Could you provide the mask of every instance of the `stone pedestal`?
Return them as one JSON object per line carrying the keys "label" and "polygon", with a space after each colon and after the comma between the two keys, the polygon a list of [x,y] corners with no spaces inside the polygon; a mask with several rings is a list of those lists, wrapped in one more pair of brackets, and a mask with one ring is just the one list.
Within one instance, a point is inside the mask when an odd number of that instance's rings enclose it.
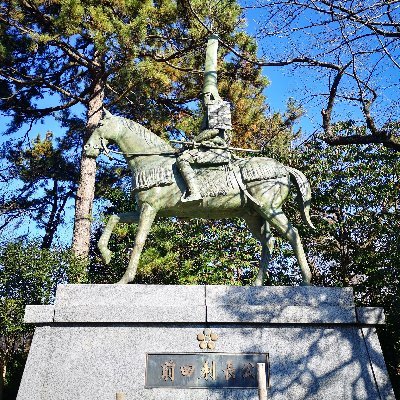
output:
{"label": "stone pedestal", "polygon": [[[124,393],[126,399],[192,400],[237,399],[254,400],[258,398],[257,389],[207,389],[145,388],[146,358],[148,353],[215,353],[268,353],[270,365],[270,386],[267,399],[280,400],[384,400],[395,399],[388,377],[375,329],[376,325],[385,323],[382,310],[374,308],[355,308],[351,288],[287,287],[169,286],[143,285],[62,285],[58,287],[54,306],[27,306],[25,322],[37,325],[17,400],[114,400],[117,393]],[[200,350],[198,336],[207,327],[218,335],[214,350]]]}

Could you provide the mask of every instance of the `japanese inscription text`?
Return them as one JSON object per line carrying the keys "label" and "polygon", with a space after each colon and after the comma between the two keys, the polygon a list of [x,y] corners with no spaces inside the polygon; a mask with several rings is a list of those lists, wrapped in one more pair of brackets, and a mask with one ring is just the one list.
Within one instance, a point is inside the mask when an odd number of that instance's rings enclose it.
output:
{"label": "japanese inscription text", "polygon": [[257,388],[257,363],[265,363],[266,367],[266,373],[269,382],[269,365],[268,354],[254,353],[239,354],[215,353],[188,353],[166,354],[147,354],[146,369],[146,388],[162,387],[179,388]]}

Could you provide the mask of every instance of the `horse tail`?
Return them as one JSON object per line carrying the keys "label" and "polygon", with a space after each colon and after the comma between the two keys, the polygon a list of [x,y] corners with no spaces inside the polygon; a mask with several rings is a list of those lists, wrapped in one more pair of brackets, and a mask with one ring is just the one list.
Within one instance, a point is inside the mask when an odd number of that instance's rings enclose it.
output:
{"label": "horse tail", "polygon": [[292,181],[295,185],[297,189],[298,193],[296,197],[300,210],[301,215],[304,222],[309,226],[314,229],[316,228],[312,223],[310,217],[309,210],[310,212],[311,194],[311,188],[309,183],[305,175],[300,171],[294,168],[286,167],[292,179]]}

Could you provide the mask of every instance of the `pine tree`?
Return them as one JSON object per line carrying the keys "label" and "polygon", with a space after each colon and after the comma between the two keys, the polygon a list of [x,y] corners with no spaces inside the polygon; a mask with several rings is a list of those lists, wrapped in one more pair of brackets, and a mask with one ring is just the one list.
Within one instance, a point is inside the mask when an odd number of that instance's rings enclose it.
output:
{"label": "pine tree", "polygon": [[[135,0],[124,1],[98,2],[83,0],[63,0],[47,2],[4,1],[0,9],[0,27],[2,34],[0,44],[0,110],[14,118],[9,132],[15,132],[25,123],[32,123],[50,114],[61,113],[64,123],[68,123],[69,112],[73,106],[80,104],[86,108],[85,129],[81,138],[83,145],[97,125],[104,105],[112,109],[116,108],[123,109],[126,98],[138,99],[129,103],[132,115],[140,122],[145,119],[159,123],[160,127],[173,126],[174,118],[189,110],[186,104],[197,97],[198,87],[194,67],[199,66],[198,50],[202,48],[209,32],[197,21],[196,16],[212,21],[214,30],[226,39],[234,41],[241,9],[236,3],[228,0],[211,2],[206,8],[202,1],[177,1],[167,0],[158,2]],[[73,247],[76,255],[85,257],[89,248],[92,202],[93,204],[96,163],[82,152],[76,202]],[[58,106],[42,106],[42,99],[53,96]],[[187,94],[182,98],[177,97],[183,93]]]}

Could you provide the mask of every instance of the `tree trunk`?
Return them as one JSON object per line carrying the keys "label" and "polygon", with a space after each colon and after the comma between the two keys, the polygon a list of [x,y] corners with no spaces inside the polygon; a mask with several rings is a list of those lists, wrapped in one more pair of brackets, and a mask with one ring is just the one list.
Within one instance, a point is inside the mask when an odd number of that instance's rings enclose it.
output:
{"label": "tree trunk", "polygon": [[57,227],[55,224],[55,218],[57,214],[58,202],[58,182],[55,178],[53,185],[53,189],[51,194],[52,198],[52,207],[48,221],[45,228],[45,234],[42,240],[41,249],[50,249],[54,236]]}
{"label": "tree trunk", "polygon": [[5,363],[1,362],[0,363],[0,400],[5,400],[4,397],[5,378],[6,372],[6,367]]}
{"label": "tree trunk", "polygon": [[[89,251],[91,228],[92,214],[92,206],[94,197],[96,166],[96,160],[92,158],[87,157],[82,148],[80,176],[77,190],[75,206],[75,218],[72,247],[74,254],[79,258],[84,260],[88,258]],[[85,144],[101,119],[104,94],[104,83],[99,80],[93,87],[93,94],[89,102],[87,114],[87,119],[86,132],[83,145]]]}

